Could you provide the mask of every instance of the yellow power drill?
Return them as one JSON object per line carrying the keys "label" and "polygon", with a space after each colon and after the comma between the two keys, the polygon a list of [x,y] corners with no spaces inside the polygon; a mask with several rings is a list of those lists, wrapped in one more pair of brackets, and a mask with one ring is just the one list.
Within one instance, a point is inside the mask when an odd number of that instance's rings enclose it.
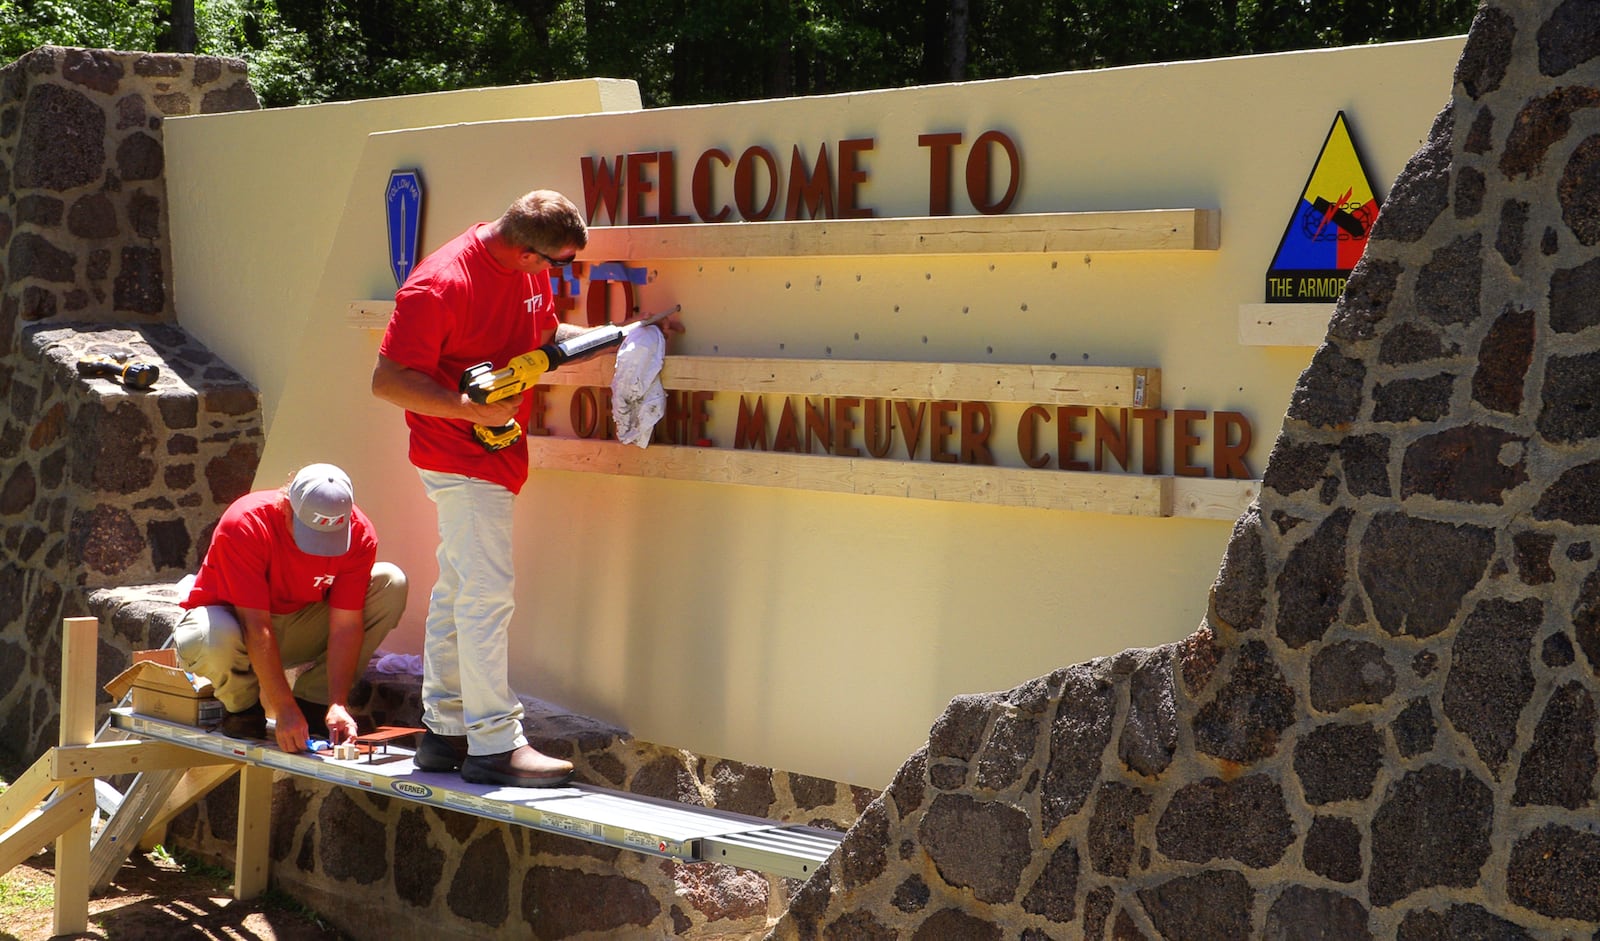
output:
{"label": "yellow power drill", "polygon": [[[459,389],[475,403],[488,404],[521,394],[535,385],[543,374],[564,364],[583,359],[617,345],[634,329],[656,323],[680,309],[680,305],[631,323],[597,327],[564,341],[547,343],[535,350],[513,358],[505,367],[496,371],[488,361],[465,369],[459,380]],[[514,443],[523,434],[520,426],[514,419],[502,426],[473,425],[474,438],[488,451],[498,451]]]}
{"label": "yellow power drill", "polygon": [[79,360],[77,364],[77,371],[81,376],[105,378],[113,380],[127,389],[141,391],[150,389],[159,377],[159,367],[154,364],[135,360],[126,364],[104,355],[91,355]]}

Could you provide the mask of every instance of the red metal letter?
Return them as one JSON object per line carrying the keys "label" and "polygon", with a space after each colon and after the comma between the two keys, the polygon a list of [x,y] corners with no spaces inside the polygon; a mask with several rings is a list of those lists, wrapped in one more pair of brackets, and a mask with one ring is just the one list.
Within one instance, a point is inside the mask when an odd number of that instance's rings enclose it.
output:
{"label": "red metal letter", "polygon": [[[974,143],[966,164],[966,179],[969,198],[975,208],[982,214],[999,214],[1005,212],[1016,197],[1020,185],[1021,171],[1020,157],[1013,141],[1006,135],[998,131],[990,130],[979,136]],[[1010,179],[1008,189],[1000,199],[990,204],[988,200],[993,175],[990,158],[990,147],[991,143],[998,143],[1007,155],[1010,165]]]}
{"label": "red metal letter", "polygon": [[676,212],[676,186],[675,155],[674,151],[663,151],[658,153],[661,185],[658,204],[660,220],[662,224],[679,223],[689,223],[691,219],[690,215]]}
{"label": "red metal letter", "polygon": [[649,193],[654,190],[654,185],[647,175],[647,166],[657,162],[657,154],[653,152],[646,153],[633,153],[628,155],[628,166],[627,221],[629,225],[644,225],[658,223],[657,217],[646,212],[646,200]]}
{"label": "red metal letter", "polygon": [[731,157],[724,150],[713,148],[703,153],[696,162],[692,183],[692,198],[695,211],[702,222],[724,222],[731,213],[731,208],[725,204],[713,212],[712,201],[711,161],[715,160],[721,163],[724,168],[731,166]]}
{"label": "red metal letter", "polygon": [[[779,190],[779,174],[776,160],[771,152],[761,146],[751,146],[741,156],[735,169],[735,201],[742,218],[748,221],[764,221],[770,216],[776,204]],[[755,162],[758,160],[765,164],[768,176],[768,195],[766,203],[759,209],[755,208]]]}
{"label": "red metal letter", "polygon": [[615,159],[615,173],[604,157],[584,156],[581,161],[585,203],[588,223],[593,224],[597,210],[603,206],[610,221],[614,224],[619,220],[617,209],[620,187],[620,179],[624,171],[625,157],[619,154]]}
{"label": "red metal letter", "polygon": [[929,198],[929,216],[948,216],[951,211],[951,170],[954,146],[961,142],[963,135],[959,132],[921,134],[917,142],[930,150]]}
{"label": "red metal letter", "polygon": [[876,216],[876,210],[870,207],[859,207],[857,203],[857,187],[866,181],[868,174],[866,169],[858,167],[858,155],[873,150],[875,141],[872,137],[839,141],[838,149],[838,193],[839,201],[838,218],[864,218]]}

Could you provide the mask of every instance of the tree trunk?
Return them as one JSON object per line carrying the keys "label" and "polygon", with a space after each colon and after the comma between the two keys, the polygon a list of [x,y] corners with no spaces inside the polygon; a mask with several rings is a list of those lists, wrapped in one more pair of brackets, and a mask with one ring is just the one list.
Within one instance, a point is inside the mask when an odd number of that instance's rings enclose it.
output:
{"label": "tree trunk", "polygon": [[945,62],[946,66],[946,78],[951,81],[961,81],[966,78],[968,29],[969,23],[969,0],[950,0],[946,36]]}
{"label": "tree trunk", "polygon": [[197,46],[194,0],[172,0],[170,17],[173,51],[184,54],[193,54]]}

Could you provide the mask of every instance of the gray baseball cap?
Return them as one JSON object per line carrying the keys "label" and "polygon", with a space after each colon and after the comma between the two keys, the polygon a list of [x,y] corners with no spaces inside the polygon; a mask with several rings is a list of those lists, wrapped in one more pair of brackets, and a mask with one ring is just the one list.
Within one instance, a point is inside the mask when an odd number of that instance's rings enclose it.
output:
{"label": "gray baseball cap", "polygon": [[353,490],[350,480],[343,470],[331,464],[320,463],[306,466],[297,473],[289,488],[289,498],[293,515],[292,533],[297,546],[306,553],[319,556],[338,556],[348,551],[350,543],[350,527],[353,504]]}

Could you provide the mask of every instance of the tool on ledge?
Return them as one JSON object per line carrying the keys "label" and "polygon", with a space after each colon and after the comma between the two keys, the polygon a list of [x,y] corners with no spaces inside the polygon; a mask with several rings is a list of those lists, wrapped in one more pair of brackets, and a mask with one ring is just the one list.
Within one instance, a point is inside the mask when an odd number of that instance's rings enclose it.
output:
{"label": "tool on ledge", "polygon": [[[504,368],[496,370],[487,361],[464,370],[458,388],[475,403],[488,404],[522,393],[536,385],[542,375],[567,363],[583,359],[617,345],[634,329],[658,323],[680,310],[681,304],[624,325],[603,325],[563,341],[547,343],[535,350],[513,358]],[[473,435],[486,450],[498,451],[514,443],[522,434],[519,424],[514,419],[503,426],[473,425]]]}
{"label": "tool on ledge", "polygon": [[160,372],[159,367],[151,363],[135,360],[127,363],[123,363],[105,355],[94,355],[81,358],[77,364],[77,372],[82,376],[89,377],[108,378],[131,390],[143,391],[151,388],[159,377]]}

